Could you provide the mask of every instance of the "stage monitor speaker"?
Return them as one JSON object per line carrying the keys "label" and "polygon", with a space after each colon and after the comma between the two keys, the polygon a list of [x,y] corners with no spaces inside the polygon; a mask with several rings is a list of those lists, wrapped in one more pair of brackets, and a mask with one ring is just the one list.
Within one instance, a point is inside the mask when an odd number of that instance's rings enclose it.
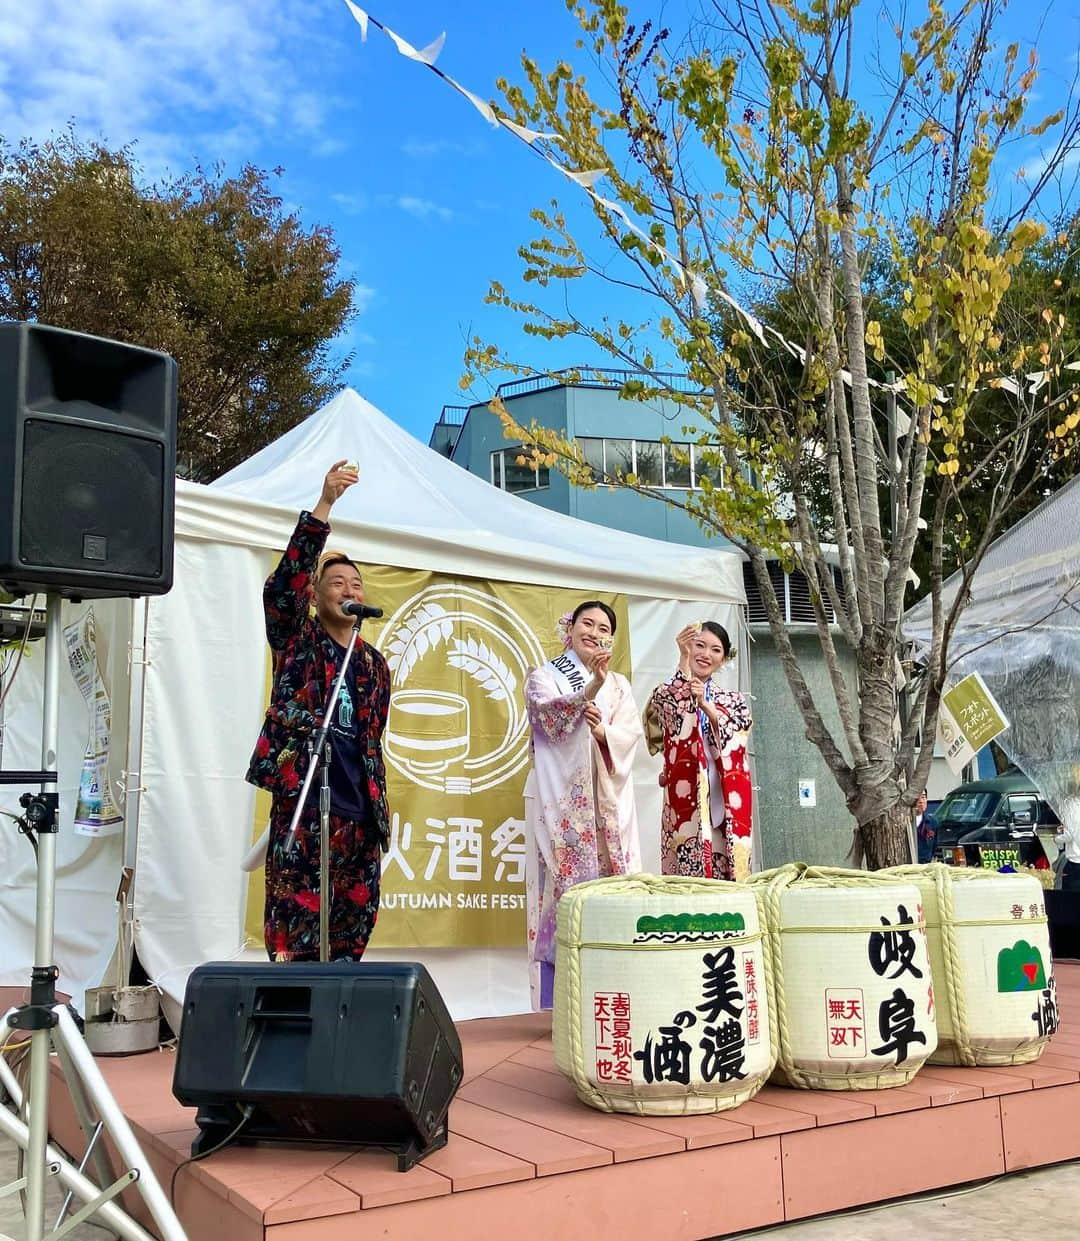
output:
{"label": "stage monitor speaker", "polygon": [[198,1136],[191,1151],[197,1155],[223,1142],[250,1109],[237,1140],[277,1140],[388,1147],[396,1151],[401,1171],[446,1143],[447,1109],[462,1080],[461,1042],[442,999],[425,967],[409,963],[210,963],[196,968],[187,984],[173,1087],[174,1096],[184,1105],[197,1107]]}
{"label": "stage monitor speaker", "polygon": [[18,596],[42,590],[77,599],[163,594],[172,586],[176,437],[177,367],[168,354],[33,323],[4,323],[0,325],[0,441],[9,446],[0,459],[0,586]]}

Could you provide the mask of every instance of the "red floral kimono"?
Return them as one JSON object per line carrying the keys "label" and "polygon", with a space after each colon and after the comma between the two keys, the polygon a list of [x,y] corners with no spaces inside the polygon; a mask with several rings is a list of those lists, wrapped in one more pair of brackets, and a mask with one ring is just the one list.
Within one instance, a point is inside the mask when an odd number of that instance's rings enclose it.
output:
{"label": "red floral kimono", "polygon": [[654,691],[650,704],[662,730],[664,804],[661,823],[661,870],[665,874],[737,880],[745,878],[751,871],[752,790],[746,752],[746,735],[753,722],[744,693],[717,689],[708,682],[706,693],[720,714],[721,724],[716,730],[693,702],[689,678],[678,672]]}

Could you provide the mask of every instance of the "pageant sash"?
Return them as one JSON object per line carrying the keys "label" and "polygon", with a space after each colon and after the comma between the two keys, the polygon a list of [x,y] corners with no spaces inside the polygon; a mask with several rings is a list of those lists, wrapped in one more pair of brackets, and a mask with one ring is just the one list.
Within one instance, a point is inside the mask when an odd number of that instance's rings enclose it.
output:
{"label": "pageant sash", "polygon": [[549,661],[549,665],[562,694],[567,695],[577,694],[583,691],[590,677],[582,662],[572,650],[566,650]]}

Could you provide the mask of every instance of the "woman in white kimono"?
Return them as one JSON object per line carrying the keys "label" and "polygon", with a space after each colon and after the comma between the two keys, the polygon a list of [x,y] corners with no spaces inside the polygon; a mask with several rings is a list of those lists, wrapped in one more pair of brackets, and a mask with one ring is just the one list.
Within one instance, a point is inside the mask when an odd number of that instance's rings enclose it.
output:
{"label": "woman in white kimono", "polygon": [[556,904],[565,891],[577,883],[609,875],[633,873],[641,869],[637,819],[631,772],[635,753],[644,733],[627,679],[608,669],[616,626],[614,611],[599,601],[586,601],[560,620],[565,652],[528,674],[525,685],[526,706],[532,731],[532,767],[524,790],[528,841],[528,924],[534,1008],[551,1007],[554,975]]}

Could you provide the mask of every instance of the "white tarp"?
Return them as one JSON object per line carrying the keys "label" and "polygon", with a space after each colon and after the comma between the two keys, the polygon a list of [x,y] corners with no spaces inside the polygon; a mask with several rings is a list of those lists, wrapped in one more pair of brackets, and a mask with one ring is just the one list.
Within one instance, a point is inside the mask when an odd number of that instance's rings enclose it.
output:
{"label": "white tarp", "polygon": [[[641,702],[675,664],[674,634],[688,621],[712,616],[737,634],[743,591],[738,554],[666,544],[576,521],[499,491],[422,445],[350,390],[210,488],[181,482],[177,487],[175,585],[169,594],[149,601],[137,799],[128,798],[130,831],[137,801],[136,940],[142,963],[167,994],[177,1000],[194,964],[263,950],[242,942],[247,880],[239,865],[249,846],[255,791],[242,780],[264,708],[265,642],[260,592],[271,554],[284,548],[299,510],[315,504],[327,466],[342,458],[360,461],[361,480],[335,506],[333,541],[361,561],[478,577],[622,593],[628,597],[635,693]],[[71,832],[72,799],[86,736],[85,709],[74,683],[66,686],[60,768],[65,790],[58,903],[57,953],[62,985],[80,1001],[84,987],[98,983],[115,944],[119,842],[74,839]],[[399,950],[381,955],[425,961],[458,1019],[520,1011],[529,1006],[523,949]],[[24,983],[32,956],[32,860],[28,846],[4,828],[5,850],[25,852],[22,865],[5,867],[5,909],[19,909],[0,945],[0,983]],[[36,766],[40,711],[32,676],[21,675],[9,705],[7,766]],[[105,677],[115,705],[124,698],[122,667],[130,638],[131,606],[95,604],[107,657]],[[645,866],[658,868],[659,793],[656,762],[642,754],[636,774]],[[117,773],[127,744],[117,725],[113,755]],[[18,794],[5,791],[0,805],[13,804]]]}
{"label": "white tarp", "polygon": [[[1034,780],[1061,819],[1080,840],[1080,477],[1075,477],[994,542],[970,581],[970,602],[961,614],[950,644],[947,678],[951,684],[969,673],[979,673],[1011,723],[996,740],[1010,759]],[[904,618],[904,633],[918,647],[928,646],[931,630],[931,607],[929,597],[910,610]],[[943,597],[947,607],[957,595],[961,575],[955,574],[944,584]]]}
{"label": "white tarp", "polygon": [[[1049,628],[1077,629],[1080,625],[1080,475],[1071,480],[992,543],[970,584],[970,601],[961,615],[952,646],[954,653],[1002,633],[1034,625]],[[931,628],[931,601],[928,595],[904,615],[904,634],[913,641],[928,644]],[[942,593],[944,607],[951,606],[961,581],[959,572],[945,582]]]}

